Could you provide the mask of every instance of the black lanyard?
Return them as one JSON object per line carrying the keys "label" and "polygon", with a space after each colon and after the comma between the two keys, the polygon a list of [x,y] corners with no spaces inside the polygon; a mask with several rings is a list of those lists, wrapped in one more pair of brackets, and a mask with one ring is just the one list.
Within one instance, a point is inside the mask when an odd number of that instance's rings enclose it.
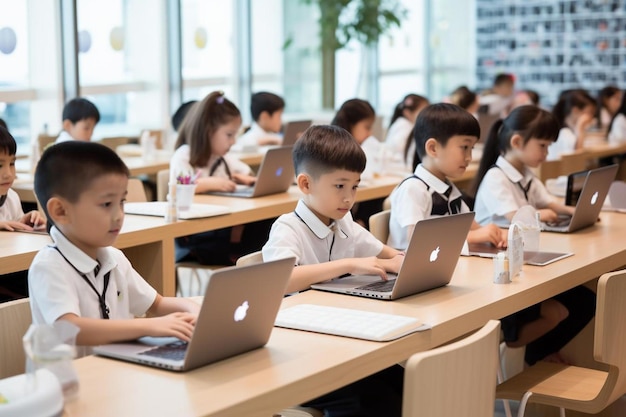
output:
{"label": "black lanyard", "polygon": [[227,175],[229,179],[233,179],[228,165],[223,157],[219,157],[214,163],[211,167],[209,171],[209,176],[213,176],[213,175],[217,169],[221,164],[224,164],[224,167]]}
{"label": "black lanyard", "polygon": [[529,202],[528,195],[528,193],[532,183],[532,179],[531,179],[526,186],[527,187],[522,186],[521,182],[518,182],[516,183],[523,192],[525,197],[526,201]]}
{"label": "black lanyard", "polygon": [[91,288],[97,296],[99,304],[102,319],[109,319],[109,315],[110,311],[106,304],[106,293],[108,286],[110,278],[110,271],[104,275],[104,282],[103,291],[101,295],[86,275],[79,271],[64,255],[59,249],[58,247],[54,246],[53,247],[63,258],[83,279]]}

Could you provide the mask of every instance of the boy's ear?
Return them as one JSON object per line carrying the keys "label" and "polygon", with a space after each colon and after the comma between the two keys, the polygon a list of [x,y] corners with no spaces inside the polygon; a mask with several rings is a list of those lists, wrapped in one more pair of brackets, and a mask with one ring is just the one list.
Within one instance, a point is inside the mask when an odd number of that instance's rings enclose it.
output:
{"label": "boy's ear", "polygon": [[516,149],[522,149],[524,144],[524,140],[522,136],[518,134],[514,134],[511,138],[510,142],[511,144],[511,148]]}
{"label": "boy's ear", "polygon": [[430,157],[436,157],[439,145],[438,141],[434,138],[430,138],[426,141],[425,146],[425,153]]}
{"label": "boy's ear", "polygon": [[307,174],[303,173],[299,173],[296,179],[296,181],[298,186],[301,191],[305,194],[309,194],[311,191],[312,182],[312,178]]}
{"label": "boy's ear", "polygon": [[267,121],[270,117],[270,115],[268,111],[264,110],[259,114],[257,121],[259,123],[263,123]]}
{"label": "boy's ear", "polygon": [[68,215],[66,201],[60,198],[56,197],[51,197],[48,201],[46,205],[47,211],[52,221],[56,224],[66,224],[68,220]]}
{"label": "boy's ear", "polygon": [[65,119],[62,124],[63,130],[68,131],[73,125],[73,124],[70,119]]}

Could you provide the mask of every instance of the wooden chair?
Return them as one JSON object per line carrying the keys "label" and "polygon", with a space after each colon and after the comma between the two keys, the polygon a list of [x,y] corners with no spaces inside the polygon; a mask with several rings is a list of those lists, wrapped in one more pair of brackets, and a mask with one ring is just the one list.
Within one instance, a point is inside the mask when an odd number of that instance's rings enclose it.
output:
{"label": "wooden chair", "polygon": [[583,150],[572,153],[566,154],[561,155],[561,175],[568,175],[574,172],[582,171],[587,169],[589,164],[590,158],[589,154]]}
{"label": "wooden chair", "polygon": [[236,264],[236,266],[244,266],[259,263],[263,263],[263,258],[262,253],[261,251],[257,251],[246,255],[244,255],[237,259]]}
{"label": "wooden chair", "polygon": [[56,141],[57,136],[55,136],[44,134],[39,134],[37,138],[37,140],[39,155],[43,154],[43,152],[45,149]]}
{"label": "wooden chair", "polygon": [[170,173],[169,169],[158,171],[157,176],[156,192],[157,194],[157,201],[165,201],[168,193],[168,186]]}
{"label": "wooden chair", "polygon": [[561,159],[558,160],[544,161],[541,165],[538,171],[537,175],[542,182],[545,183],[547,179],[556,178],[560,176],[562,171],[561,166]]}
{"label": "wooden chair", "polygon": [[148,134],[147,135],[155,138],[155,148],[158,149],[163,149],[164,147],[164,131],[162,130],[146,129],[141,132],[140,136],[141,138],[144,134]]}
{"label": "wooden chair", "polygon": [[147,197],[143,183],[140,179],[136,178],[129,178],[128,183],[126,200],[129,202],[147,202]]}
{"label": "wooden chair", "polygon": [[0,303],[0,379],[24,373],[25,371],[25,356],[22,339],[32,321],[30,307],[28,298],[18,300]]}
{"label": "wooden chair", "polygon": [[384,210],[369,217],[369,226],[371,234],[386,245],[389,234],[389,228],[390,210]]}
{"label": "wooden chair", "polygon": [[494,408],[500,325],[499,321],[490,320],[484,327],[473,334],[459,341],[428,351],[415,354],[408,359],[405,370],[403,405],[403,417],[430,416],[454,416],[477,417],[493,416]]}
{"label": "wooden chair", "polygon": [[565,409],[592,414],[598,413],[626,393],[626,327],[623,321],[626,316],[626,270],[605,274],[599,279],[597,293],[597,303],[595,320],[594,359],[608,366],[607,371],[545,362],[540,362],[498,386],[496,393],[497,398],[521,400],[518,416],[523,416],[527,403],[535,403],[559,407],[561,417],[565,416]]}
{"label": "wooden chair", "polygon": [[96,142],[106,146],[115,151],[118,146],[125,145],[129,143],[129,138],[127,137],[105,137]]}

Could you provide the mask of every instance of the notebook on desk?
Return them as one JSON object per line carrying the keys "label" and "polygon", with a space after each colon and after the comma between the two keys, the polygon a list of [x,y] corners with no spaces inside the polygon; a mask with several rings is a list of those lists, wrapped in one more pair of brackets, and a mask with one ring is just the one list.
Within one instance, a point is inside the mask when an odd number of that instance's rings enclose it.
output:
{"label": "notebook on desk", "polygon": [[[578,196],[573,216],[561,216],[560,219],[553,223],[542,223],[542,230],[553,232],[570,233],[592,225],[596,223],[611,184],[615,178],[618,170],[618,165],[612,165],[587,171],[584,182]],[[569,196],[573,196],[578,193],[574,188],[574,181],[581,181],[573,177],[571,188],[568,181]],[[579,172],[576,177],[581,175]]]}
{"label": "notebook on desk", "polygon": [[241,267],[229,267],[214,271],[209,281],[191,340],[187,343],[175,338],[165,338],[147,337],[134,342],[109,344],[95,347],[94,354],[175,371],[186,371],[264,346],[268,340],[295,262],[294,257],[280,260]]}
{"label": "notebook on desk", "polygon": [[[192,204],[189,210],[183,211],[178,211],[178,218],[184,220],[216,216],[230,213],[230,209],[226,206],[207,204]],[[130,214],[165,217],[168,202],[158,202],[141,202],[125,203],[124,210],[126,214]]]}
{"label": "notebook on desk", "polygon": [[283,137],[282,146],[293,146],[302,133],[312,124],[312,120],[303,120],[299,121],[292,121],[287,123],[284,130]]}
{"label": "notebook on desk", "polygon": [[252,186],[240,186],[233,192],[212,192],[209,194],[223,196],[251,198],[280,193],[287,191],[289,187],[294,181],[295,173],[292,158],[292,146],[281,146],[283,147],[272,148],[268,150],[264,157],[258,172],[256,183]]}
{"label": "notebook on desk", "polygon": [[312,285],[313,289],[328,291],[379,299],[392,300],[447,285],[451,279],[466,238],[471,226],[474,216],[473,212],[465,213],[422,220],[416,224],[411,240],[407,249],[404,261],[397,275],[388,273],[388,281],[383,281],[379,276],[365,275],[353,275]]}

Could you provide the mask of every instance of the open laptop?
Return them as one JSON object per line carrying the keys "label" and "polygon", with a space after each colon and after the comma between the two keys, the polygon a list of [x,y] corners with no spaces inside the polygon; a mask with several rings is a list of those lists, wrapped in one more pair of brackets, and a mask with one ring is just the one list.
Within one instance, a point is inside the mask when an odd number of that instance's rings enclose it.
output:
{"label": "open laptop", "polygon": [[241,267],[230,267],[217,270],[213,273],[209,281],[191,340],[187,344],[176,338],[167,338],[146,337],[133,342],[109,344],[95,347],[94,354],[176,371],[186,371],[264,346],[268,340],[284,295],[285,289],[295,263],[294,257],[280,260]]}
{"label": "open laptop", "polygon": [[389,281],[384,281],[378,276],[367,275],[359,276],[353,275],[343,278],[339,278],[312,285],[313,289],[335,292],[372,298],[392,300],[447,285],[451,279],[466,238],[471,226],[474,216],[473,212],[465,213],[422,220],[415,225],[415,229],[405,255],[404,261],[397,275],[393,274],[388,274]]}
{"label": "open laptop", "polygon": [[[564,253],[560,252],[536,251],[524,251],[524,263],[529,265],[540,266],[544,266],[573,255],[571,252]],[[496,247],[489,243],[469,243],[468,246],[469,251],[468,256],[475,256],[487,258],[494,258],[498,253],[505,250]]]}
{"label": "open laptop", "polygon": [[[209,204],[197,204],[193,203],[189,210],[182,211],[178,211],[178,218],[184,220],[209,217],[227,214],[231,212],[230,208],[225,206]],[[152,201],[150,202],[133,202],[124,204],[124,213],[129,214],[164,217],[167,211],[167,202],[159,201]]]}
{"label": "open laptop", "polygon": [[576,206],[577,202],[582,191],[584,185],[587,178],[588,170],[583,171],[575,172],[568,175],[567,179],[565,197],[565,204],[569,206]]}
{"label": "open laptop", "polygon": [[311,126],[313,120],[302,120],[300,121],[292,121],[287,123],[284,130],[283,137],[282,146],[293,146],[297,140],[306,129]]}
{"label": "open laptop", "polygon": [[591,170],[587,172],[586,177],[578,198],[573,216],[561,216],[557,222],[551,223],[542,223],[542,230],[553,232],[570,233],[595,224],[609,190],[611,183],[615,179],[618,169],[618,165],[612,165]]}
{"label": "open laptop", "polygon": [[280,193],[287,191],[289,187],[294,181],[295,173],[292,158],[292,146],[282,146],[280,147],[272,148],[267,151],[260,166],[255,184],[251,186],[238,185],[236,190],[232,192],[212,192],[208,194],[214,195],[251,198]]}

